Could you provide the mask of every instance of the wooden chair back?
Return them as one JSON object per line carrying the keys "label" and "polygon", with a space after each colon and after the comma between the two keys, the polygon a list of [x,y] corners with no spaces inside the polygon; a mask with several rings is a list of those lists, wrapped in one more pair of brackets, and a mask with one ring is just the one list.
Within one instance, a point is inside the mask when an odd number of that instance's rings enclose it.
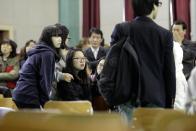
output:
{"label": "wooden chair back", "polygon": [[164,110],[164,111],[157,115],[153,123],[153,131],[157,131],[157,130],[161,131],[165,131],[167,126],[174,121],[180,119],[186,118],[187,116],[184,112],[176,110],[174,110],[170,109],[172,110],[167,109],[169,110]]}
{"label": "wooden chair back", "polygon": [[127,131],[127,126],[124,122],[119,114],[106,114],[84,115],[71,115],[61,114],[42,112],[23,112],[19,111],[17,112],[9,112],[2,120],[0,124],[0,129],[4,131],[17,131],[21,130],[36,131]]}
{"label": "wooden chair back", "polygon": [[196,131],[196,116],[187,116],[187,117],[175,120],[166,127],[166,131]]}
{"label": "wooden chair back", "polygon": [[14,109],[17,109],[17,107],[13,101],[12,98],[0,98],[0,107],[6,107]]}
{"label": "wooden chair back", "polygon": [[88,101],[49,101],[44,105],[44,109],[55,109],[59,110],[64,113],[69,114],[93,114],[93,109],[91,103]]}
{"label": "wooden chair back", "polygon": [[153,126],[153,122],[156,117],[156,115],[163,111],[165,109],[161,108],[138,108],[134,109],[133,113],[133,117],[131,123],[131,128],[134,129],[149,131],[152,130]]}

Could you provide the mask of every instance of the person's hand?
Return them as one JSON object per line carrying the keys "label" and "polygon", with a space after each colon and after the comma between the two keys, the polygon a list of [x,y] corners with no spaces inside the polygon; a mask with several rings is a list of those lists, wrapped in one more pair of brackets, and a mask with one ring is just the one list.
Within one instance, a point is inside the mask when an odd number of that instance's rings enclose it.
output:
{"label": "person's hand", "polygon": [[63,73],[64,75],[64,80],[67,82],[72,82],[70,81],[74,79],[72,75],[68,73]]}

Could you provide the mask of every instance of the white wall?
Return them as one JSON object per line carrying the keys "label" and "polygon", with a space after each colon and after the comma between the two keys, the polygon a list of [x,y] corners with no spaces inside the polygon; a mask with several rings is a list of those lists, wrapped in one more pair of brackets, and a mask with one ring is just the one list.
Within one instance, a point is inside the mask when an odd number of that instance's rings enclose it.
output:
{"label": "white wall", "polygon": [[100,25],[102,32],[103,30],[105,41],[106,43],[110,43],[110,41],[111,37],[110,37],[112,32],[115,25],[116,24],[123,21],[123,16],[124,4],[124,0],[100,0]]}
{"label": "white wall", "polygon": [[161,8],[160,6],[158,11],[157,18],[155,20],[156,23],[167,29],[169,29],[170,26],[169,23],[170,25],[169,20],[170,22],[169,15],[169,0],[161,0],[162,4]]}
{"label": "white wall", "polygon": [[[13,36],[14,40],[18,43],[19,47],[23,46],[26,41],[30,39],[35,39],[36,41],[39,37],[42,30],[44,26],[52,24],[58,22],[58,0],[0,0],[0,27],[10,26],[13,30]],[[124,0],[100,0],[100,17],[101,30],[103,31],[106,43],[110,43],[110,36],[112,32],[115,25],[116,24],[123,21],[124,11]],[[163,4],[162,7],[159,8],[158,17],[155,21],[159,24],[166,28],[169,28],[169,0],[162,0]],[[80,22],[79,28],[80,36],[82,36],[82,0],[80,0],[80,20],[79,24]]]}
{"label": "white wall", "polygon": [[191,9],[191,39],[194,41],[196,41],[196,7],[195,9],[196,5],[196,0],[191,0],[191,5],[190,3]]}
{"label": "white wall", "polygon": [[[124,0],[100,0],[100,16],[101,30],[103,31],[106,43],[109,43],[111,38],[110,37],[111,34],[115,25],[116,24],[123,21],[124,14]],[[162,7],[159,8],[158,16],[155,21],[158,24],[168,29],[169,29],[169,0],[162,0],[163,4],[162,3]]]}
{"label": "white wall", "polygon": [[83,32],[82,31],[83,27],[82,23],[83,25],[83,0],[79,0],[79,22],[80,20],[79,25],[79,34],[80,40],[82,38],[82,34]]}
{"label": "white wall", "polygon": [[0,0],[0,26],[9,26],[13,27],[14,34],[13,35],[14,40],[17,42],[19,48],[22,47],[27,40],[32,39],[38,40],[42,31],[43,27],[48,25],[57,23],[58,21],[58,0]]}

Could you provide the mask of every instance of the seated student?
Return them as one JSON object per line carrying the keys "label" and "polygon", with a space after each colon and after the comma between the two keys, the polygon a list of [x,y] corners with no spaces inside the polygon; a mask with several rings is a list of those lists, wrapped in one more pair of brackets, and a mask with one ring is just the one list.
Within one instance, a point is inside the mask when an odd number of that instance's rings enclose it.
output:
{"label": "seated student", "polygon": [[40,39],[37,46],[33,49],[28,52],[27,55],[28,57],[26,61],[22,67],[20,71],[20,75],[16,87],[13,92],[13,99],[19,109],[28,108],[39,108],[43,107],[45,103],[49,100],[49,95],[51,91],[52,83],[54,77],[54,73],[55,61],[59,61],[59,56],[58,51],[61,45],[62,41],[61,34],[62,34],[62,30],[58,27],[54,25],[50,26],[48,26],[43,29]]}
{"label": "seated student", "polygon": [[98,82],[100,78],[100,75],[102,71],[105,61],[105,57],[103,57],[101,58],[100,59],[97,66],[96,71],[94,75],[90,75],[92,76],[91,79],[92,80],[91,87],[93,96],[92,98],[92,102],[93,108],[96,112],[97,111],[109,110],[109,106],[108,106],[103,98],[100,93],[98,89],[97,81]]}
{"label": "seated student", "polygon": [[61,100],[69,101],[76,100],[91,100],[91,96],[90,81],[88,77],[87,70],[86,62],[86,58],[81,50],[77,49],[73,49],[68,52],[66,59],[66,66],[63,70],[63,72],[69,73],[73,75],[73,79],[70,81],[60,81],[57,85],[57,89],[59,96],[60,99],[61,97]]}
{"label": "seated student", "polygon": [[27,58],[27,52],[29,51],[36,46],[36,41],[32,40],[30,40],[26,42],[25,46],[21,49],[20,54],[20,69],[26,60]]}
{"label": "seated student", "polygon": [[0,44],[0,78],[0,94],[3,94],[5,98],[6,97],[11,97],[11,94],[10,89],[11,89],[15,88],[16,84],[16,81],[18,77],[19,67],[19,61],[17,55],[16,57],[16,52],[17,44],[13,41],[8,39],[3,41]]}
{"label": "seated student", "polygon": [[69,48],[67,44],[68,42],[69,31],[67,27],[63,25],[59,24],[55,24],[62,30],[62,36],[61,34],[62,42],[61,47],[59,51],[60,57],[61,57],[59,61],[55,63],[55,76],[57,81],[62,80],[66,80],[72,78],[72,77],[73,76],[68,73],[62,73],[62,69],[66,67],[66,56],[68,52],[71,48]]}
{"label": "seated student", "polygon": [[54,74],[55,72],[55,78],[53,82],[52,90],[50,94],[50,99],[53,100],[58,100],[61,98],[58,98],[57,86],[57,82],[61,81],[59,80],[69,81],[67,82],[71,81],[72,78],[73,80],[73,76],[71,74],[62,72],[63,68],[67,67],[66,66],[66,57],[67,53],[69,50],[69,48],[67,44],[68,43],[68,39],[69,31],[67,27],[63,25],[59,24],[56,24],[56,26],[58,26],[62,31],[62,36],[61,34],[62,42],[61,47],[59,51],[60,56],[60,60],[56,62],[55,63],[55,69]]}
{"label": "seated student", "polygon": [[175,62],[176,76],[176,94],[174,104],[174,109],[178,109],[183,110],[185,109],[186,95],[187,85],[188,87],[187,82],[185,76],[183,72],[183,66],[182,62],[183,56],[183,51],[181,47],[180,43],[174,41],[173,48],[174,58]]}
{"label": "seated student", "polygon": [[176,20],[172,26],[173,40],[179,43],[180,43],[183,50],[183,62],[182,60],[183,66],[183,73],[184,73],[187,80],[188,80],[189,77],[192,69],[193,69],[195,65],[194,62],[196,58],[196,44],[193,44],[195,43],[191,41],[187,39],[186,39],[187,25],[184,21],[180,20]]}

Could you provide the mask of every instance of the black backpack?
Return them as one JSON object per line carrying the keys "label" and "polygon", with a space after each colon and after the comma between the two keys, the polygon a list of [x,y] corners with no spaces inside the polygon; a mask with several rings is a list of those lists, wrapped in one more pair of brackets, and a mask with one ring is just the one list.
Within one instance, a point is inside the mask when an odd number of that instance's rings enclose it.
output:
{"label": "black backpack", "polygon": [[[127,35],[122,38],[110,48],[106,57],[104,66],[102,72],[100,76],[100,80],[98,82],[99,89],[102,95],[110,106],[114,106],[122,104],[127,102],[130,100],[133,102],[137,103],[139,99],[140,89],[140,79],[139,66],[139,62],[137,54],[134,48],[134,44],[133,39],[129,38],[134,36]],[[130,29],[132,24],[129,24],[130,27],[122,27]]]}

